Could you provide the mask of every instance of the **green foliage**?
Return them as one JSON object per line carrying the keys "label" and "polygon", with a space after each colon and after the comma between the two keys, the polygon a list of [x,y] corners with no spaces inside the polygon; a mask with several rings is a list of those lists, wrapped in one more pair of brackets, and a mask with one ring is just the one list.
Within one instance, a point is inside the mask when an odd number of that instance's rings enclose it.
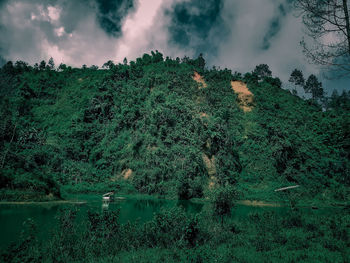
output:
{"label": "green foliage", "polygon": [[319,99],[323,97],[324,93],[321,82],[319,82],[316,76],[312,74],[312,75],[309,76],[305,84],[304,89],[306,93],[311,93],[313,99]]}
{"label": "green foliage", "polygon": [[257,75],[259,78],[270,77],[272,76],[272,73],[268,65],[266,64],[261,64],[256,66],[253,72],[253,74]]}
{"label": "green foliage", "polygon": [[224,216],[227,216],[231,214],[231,211],[238,197],[238,195],[236,191],[233,187],[227,186],[225,187],[219,188],[215,190],[213,199],[214,215],[220,216],[221,218],[221,222],[223,225],[223,220]]}
{"label": "green foliage", "polygon": [[78,211],[66,209],[60,211],[57,218],[58,226],[46,240],[40,242],[35,236],[35,223],[31,220],[26,221],[22,235],[22,239],[16,244],[12,245],[0,255],[3,262],[137,262],[254,262],[258,259],[263,262],[311,262],[315,260],[322,262],[349,262],[348,250],[350,243],[349,228],[350,219],[348,213],[339,209],[324,214],[323,212],[286,210],[282,213],[277,213],[273,210],[260,209],[242,217],[229,217],[224,227],[219,225],[216,220],[212,220],[211,211],[203,210],[200,215],[187,215],[181,207],[176,207],[168,210],[162,210],[154,216],[151,221],[141,224],[137,222],[123,224],[119,223],[119,211],[88,212],[84,217],[83,224],[75,220]]}
{"label": "green foliage", "polygon": [[28,218],[27,220],[23,222],[23,227],[20,240],[18,243],[11,244],[6,252],[2,253],[0,259],[4,262],[28,262],[39,261],[43,259],[43,255],[41,255],[38,245],[38,241],[36,235],[37,227],[32,219]]}
{"label": "green foliage", "polygon": [[196,245],[199,233],[198,222],[197,218],[193,217],[187,217],[184,211],[181,207],[177,207],[169,210],[163,210],[154,216],[153,220],[143,226],[142,230],[145,244],[151,247],[153,246],[157,246],[165,248],[170,248],[174,246],[178,246],[180,247],[187,246],[192,247]]}
{"label": "green foliage", "polygon": [[295,85],[302,86],[303,88],[305,81],[302,71],[297,69],[294,69],[289,79],[289,82],[293,83]]}
{"label": "green foliage", "polygon": [[53,70],[55,68],[55,64],[53,58],[51,57],[48,62],[47,68],[49,69],[47,70]]}
{"label": "green foliage", "polygon": [[[281,89],[281,80],[273,78],[267,65],[259,65],[253,73],[242,74],[225,69],[206,69],[203,55],[194,60],[187,57],[180,59],[164,58],[157,50],[128,63],[116,64],[109,60],[101,71],[95,67],[80,69],[72,68],[62,64],[54,71],[54,61],[43,62],[33,67],[21,61],[6,63],[0,71],[0,102],[1,125],[0,161],[1,169],[0,185],[2,199],[14,198],[9,191],[36,192],[46,196],[59,196],[59,187],[63,187],[68,192],[97,192],[105,189],[153,194],[175,198],[186,199],[205,196],[212,176],[219,186],[234,185],[251,197],[258,191],[267,195],[277,186],[295,183],[303,184],[307,190],[300,198],[322,198],[347,200],[349,180],[349,97],[347,93],[334,97],[326,103],[328,111],[322,112],[320,106],[305,101]],[[245,113],[240,109],[237,95],[233,91],[230,84],[231,80],[242,80],[253,94],[252,111]],[[200,84],[193,80],[194,71],[199,72],[207,86],[200,88]],[[208,160],[214,163],[210,169]]]}

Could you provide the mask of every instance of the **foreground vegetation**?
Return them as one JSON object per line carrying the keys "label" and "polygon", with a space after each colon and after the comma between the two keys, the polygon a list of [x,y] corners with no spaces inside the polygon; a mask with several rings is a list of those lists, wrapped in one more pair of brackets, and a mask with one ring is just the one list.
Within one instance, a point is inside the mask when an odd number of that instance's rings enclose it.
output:
{"label": "foreground vegetation", "polygon": [[133,223],[120,224],[118,219],[119,211],[88,212],[82,222],[75,221],[77,210],[62,210],[57,219],[57,227],[45,241],[36,239],[36,223],[29,219],[25,223],[21,241],[9,247],[1,256],[2,262],[165,262],[316,262],[349,262],[350,239],[348,230],[350,225],[349,211],[336,209],[324,214],[317,211],[292,209],[281,214],[273,211],[255,212],[243,217],[232,216],[226,217],[222,224],[221,219],[213,214],[214,208],[206,204],[200,214],[192,215],[186,214],[181,207],[161,211],[150,221],[143,224]]}

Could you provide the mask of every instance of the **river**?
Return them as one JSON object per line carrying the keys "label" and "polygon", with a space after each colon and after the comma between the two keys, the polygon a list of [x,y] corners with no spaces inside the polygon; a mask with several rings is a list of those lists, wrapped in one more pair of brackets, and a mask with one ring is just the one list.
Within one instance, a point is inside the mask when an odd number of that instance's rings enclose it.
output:
{"label": "river", "polygon": [[[88,210],[97,211],[102,211],[103,209],[114,210],[120,209],[120,222],[125,223],[129,221],[133,222],[137,221],[141,223],[151,220],[154,214],[162,208],[166,209],[176,206],[182,206],[186,212],[194,214],[199,213],[208,202],[196,202],[171,200],[155,199],[135,198],[131,197],[118,199],[106,206],[102,204],[101,196],[91,195],[86,195],[75,198],[81,202],[63,203],[57,203],[53,202],[41,203],[19,204],[0,204],[0,250],[6,249],[11,243],[19,240],[23,227],[23,223],[29,218],[33,219],[37,228],[37,234],[40,240],[44,240],[55,227],[56,223],[56,216],[60,208],[70,207],[78,210],[77,216],[76,220],[84,220],[84,216]],[[281,213],[286,213],[289,209],[285,207],[255,207],[243,205],[236,205],[231,216],[238,217],[247,216],[250,212],[272,210]]]}

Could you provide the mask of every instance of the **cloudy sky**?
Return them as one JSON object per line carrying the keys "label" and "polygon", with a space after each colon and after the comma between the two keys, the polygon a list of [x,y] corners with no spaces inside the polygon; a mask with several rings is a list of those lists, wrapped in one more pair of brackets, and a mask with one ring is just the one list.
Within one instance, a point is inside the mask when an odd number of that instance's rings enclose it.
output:
{"label": "cloudy sky", "polygon": [[[252,71],[257,64],[264,63],[268,64],[275,75],[286,81],[294,68],[300,68],[306,76],[313,73],[321,77],[319,68],[306,62],[299,43],[304,33],[304,29],[300,18],[296,17],[289,0],[0,0],[0,63],[9,60],[23,60],[33,64],[53,57],[57,65],[62,62],[73,66],[90,65],[100,65],[109,60],[120,62],[126,57],[131,60],[157,49],[166,56],[174,57],[195,57],[202,52],[209,66],[215,65],[222,68],[227,67],[234,71],[245,72]],[[333,81],[323,80],[325,89],[329,90],[346,88],[350,90],[350,78]]]}

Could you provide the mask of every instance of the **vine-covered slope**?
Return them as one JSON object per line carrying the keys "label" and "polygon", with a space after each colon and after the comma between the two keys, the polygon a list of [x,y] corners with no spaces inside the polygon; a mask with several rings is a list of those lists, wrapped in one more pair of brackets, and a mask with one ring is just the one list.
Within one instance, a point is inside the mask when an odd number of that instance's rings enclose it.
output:
{"label": "vine-covered slope", "polygon": [[62,185],[68,189],[90,189],[99,184],[104,189],[125,190],[183,198],[204,197],[214,188],[227,184],[236,185],[248,198],[269,198],[279,186],[298,184],[302,186],[302,194],[306,198],[322,198],[346,200],[349,183],[349,134],[350,126],[349,107],[324,109],[310,101],[305,101],[280,87],[281,83],[278,78],[262,77],[249,73],[243,76],[226,69],[205,69],[203,59],[164,59],[161,53],[153,53],[131,62],[117,65],[109,63],[109,69],[84,68],[78,69],[62,66],[57,70],[47,67],[32,68],[21,62],[7,64],[0,70],[1,120],[1,163],[0,192],[3,199],[59,196],[59,189]]}

